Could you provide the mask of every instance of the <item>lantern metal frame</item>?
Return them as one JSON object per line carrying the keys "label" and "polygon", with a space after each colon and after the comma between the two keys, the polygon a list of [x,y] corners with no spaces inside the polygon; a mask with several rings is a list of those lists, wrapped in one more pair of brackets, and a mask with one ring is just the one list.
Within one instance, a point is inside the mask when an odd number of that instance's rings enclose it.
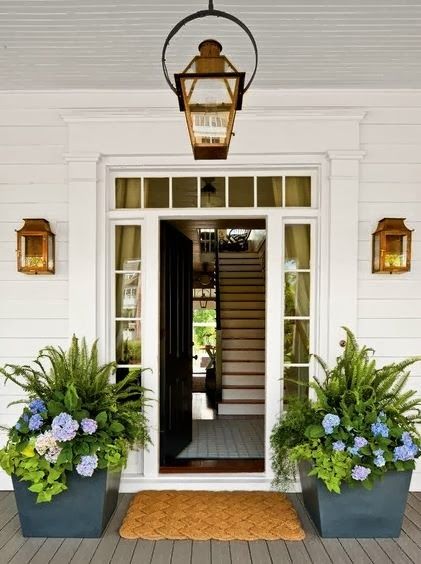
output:
{"label": "lantern metal frame", "polygon": [[[16,230],[17,236],[17,248],[16,252],[17,258],[17,270],[22,273],[32,275],[50,275],[55,274],[55,235],[52,231],[48,221],[41,218],[23,218],[24,224],[20,229]],[[41,239],[41,255],[38,257],[41,264],[36,263],[27,265],[22,265],[23,245],[26,245],[23,238],[37,238]]]}
{"label": "lantern metal frame", "polygon": [[231,21],[243,29],[249,38],[252,44],[254,50],[255,60],[254,68],[251,76],[249,80],[242,90],[242,95],[248,90],[256,75],[258,63],[258,51],[256,42],[249,28],[239,19],[231,14],[214,8],[213,0],[209,0],[208,9],[198,11],[184,18],[173,27],[169,33],[164,43],[161,57],[164,76],[168,85],[175,94],[179,97],[177,89],[171,81],[166,63],[166,53],[171,40],[186,24],[198,19],[211,16],[223,18]]}
{"label": "lantern metal frame", "polygon": [[[372,234],[372,274],[399,274],[411,271],[412,237],[412,230],[407,227],[404,222],[406,218],[382,218],[378,223],[376,230]],[[401,266],[397,264],[386,264],[386,257],[389,249],[387,247],[387,237],[392,235],[402,239],[406,237],[406,248],[402,251],[405,255],[405,265]]]}

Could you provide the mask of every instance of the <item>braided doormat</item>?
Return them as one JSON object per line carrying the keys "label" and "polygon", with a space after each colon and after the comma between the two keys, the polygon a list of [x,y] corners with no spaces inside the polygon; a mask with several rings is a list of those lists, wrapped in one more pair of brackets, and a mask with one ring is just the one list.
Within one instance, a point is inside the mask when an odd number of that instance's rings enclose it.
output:
{"label": "braided doormat", "polygon": [[119,532],[123,538],[157,540],[161,539],[222,540],[302,540],[305,535],[294,508],[285,495],[273,492],[241,491],[229,492],[191,491],[169,491],[143,491],[134,496]]}

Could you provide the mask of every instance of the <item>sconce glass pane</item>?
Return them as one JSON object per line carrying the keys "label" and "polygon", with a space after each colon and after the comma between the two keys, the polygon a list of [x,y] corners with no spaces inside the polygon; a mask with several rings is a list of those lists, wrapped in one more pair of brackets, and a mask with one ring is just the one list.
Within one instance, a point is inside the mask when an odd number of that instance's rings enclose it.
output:
{"label": "sconce glass pane", "polygon": [[116,178],[115,190],[116,208],[141,208],[141,178]]}
{"label": "sconce glass pane", "polygon": [[384,263],[386,268],[397,268],[395,267],[403,268],[407,266],[407,236],[403,235],[397,235],[389,234],[385,236],[386,242],[386,248],[384,258]]}
{"label": "sconce glass pane", "polygon": [[284,300],[285,304],[285,316],[310,316],[310,273],[299,272],[301,273],[287,272],[285,276]]}
{"label": "sconce glass pane", "polygon": [[48,236],[48,269],[53,271],[54,267],[54,240],[53,236],[49,235]]}
{"label": "sconce glass pane", "polygon": [[131,226],[116,226],[115,239],[116,270],[125,270],[127,271],[140,270],[141,248],[141,230],[140,226]]}
{"label": "sconce glass pane", "polygon": [[118,364],[141,364],[141,324],[140,320],[130,320],[126,321],[116,321],[116,360]]}
{"label": "sconce glass pane", "polygon": [[31,236],[23,236],[22,261],[22,266],[29,269],[44,268],[45,266],[45,261],[43,257],[43,236],[37,236],[33,235]]}
{"label": "sconce glass pane", "polygon": [[285,267],[287,270],[302,269],[310,269],[310,224],[287,224],[285,227]]}
{"label": "sconce glass pane", "polygon": [[257,207],[278,207],[282,206],[282,177],[257,177]]}
{"label": "sconce glass pane", "polygon": [[311,207],[311,177],[286,177],[286,183],[285,206],[290,207]]}
{"label": "sconce glass pane", "polygon": [[300,363],[309,363],[309,320],[285,320],[284,325],[284,362],[289,364]]}
{"label": "sconce glass pane", "polygon": [[225,207],[225,177],[219,177],[217,178],[201,178],[201,207]]}
{"label": "sconce glass pane", "polygon": [[144,208],[169,208],[169,178],[144,178]]}
{"label": "sconce glass pane", "polygon": [[253,177],[229,177],[229,207],[254,207],[254,181]]}
{"label": "sconce glass pane", "polygon": [[139,272],[133,272],[125,274],[116,274],[116,317],[123,317],[128,318],[141,317],[141,277]]}
{"label": "sconce glass pane", "polygon": [[380,269],[380,235],[374,235],[373,238],[374,238],[373,251],[373,271],[377,273]]}
{"label": "sconce glass pane", "polygon": [[285,367],[284,372],[284,400],[288,401],[288,398],[297,397],[297,396],[303,398],[308,396],[309,371],[308,367],[292,367]]}
{"label": "sconce glass pane", "polygon": [[197,180],[194,176],[189,178],[172,178],[172,204],[173,208],[186,208],[197,207]]}

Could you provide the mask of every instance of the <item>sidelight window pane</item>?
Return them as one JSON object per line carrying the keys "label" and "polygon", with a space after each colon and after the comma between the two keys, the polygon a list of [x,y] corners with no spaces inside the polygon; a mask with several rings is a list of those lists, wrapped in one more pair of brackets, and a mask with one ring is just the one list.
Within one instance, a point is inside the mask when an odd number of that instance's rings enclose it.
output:
{"label": "sidelight window pane", "polygon": [[131,226],[116,226],[115,237],[115,242],[116,270],[140,270],[141,248],[141,235],[140,226],[129,225]]}
{"label": "sidelight window pane", "polygon": [[301,317],[310,315],[310,273],[301,273],[288,272],[285,276],[284,300],[285,304],[285,316],[297,316]]}
{"label": "sidelight window pane", "polygon": [[119,317],[131,318],[140,317],[141,313],[140,309],[141,299],[141,280],[140,273],[131,272],[133,273],[121,274],[116,274],[116,317],[121,318]]}
{"label": "sidelight window pane", "polygon": [[309,362],[309,320],[286,320],[284,323],[284,362],[290,364],[300,364]]}
{"label": "sidelight window pane", "polygon": [[285,270],[304,269],[310,269],[310,224],[295,225],[285,225]]}
{"label": "sidelight window pane", "polygon": [[254,207],[254,181],[253,177],[229,177],[229,207]]}
{"label": "sidelight window pane", "polygon": [[169,208],[169,178],[144,178],[144,208]]}
{"label": "sidelight window pane", "polygon": [[309,367],[296,367],[292,366],[290,367],[285,367],[284,372],[284,397],[287,403],[289,397],[308,397]]}
{"label": "sidelight window pane", "polygon": [[117,364],[141,364],[141,324],[140,320],[129,320],[125,321],[116,321],[116,358]]}
{"label": "sidelight window pane", "polygon": [[278,207],[282,206],[282,177],[257,177],[257,207]]}
{"label": "sidelight window pane", "polygon": [[115,208],[141,208],[141,178],[117,178],[115,186]]}

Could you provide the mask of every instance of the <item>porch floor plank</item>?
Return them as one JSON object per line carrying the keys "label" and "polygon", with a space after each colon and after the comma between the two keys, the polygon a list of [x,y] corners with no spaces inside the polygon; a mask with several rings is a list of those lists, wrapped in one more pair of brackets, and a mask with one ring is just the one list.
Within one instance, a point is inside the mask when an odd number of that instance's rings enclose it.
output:
{"label": "porch floor plank", "polygon": [[421,562],[421,494],[410,494],[405,514],[402,533],[398,539],[321,539],[306,512],[300,494],[290,494],[291,499],[298,512],[307,536],[305,540],[300,542],[266,541],[245,542],[237,541],[226,542],[216,541],[164,541],[128,540],[120,538],[118,530],[132,496],[131,494],[121,494],[116,511],[101,539],[62,539],[24,538],[21,533],[13,493],[0,491],[0,564],[11,564],[191,564],[373,564],[385,564],[392,562],[396,564],[411,564]]}

